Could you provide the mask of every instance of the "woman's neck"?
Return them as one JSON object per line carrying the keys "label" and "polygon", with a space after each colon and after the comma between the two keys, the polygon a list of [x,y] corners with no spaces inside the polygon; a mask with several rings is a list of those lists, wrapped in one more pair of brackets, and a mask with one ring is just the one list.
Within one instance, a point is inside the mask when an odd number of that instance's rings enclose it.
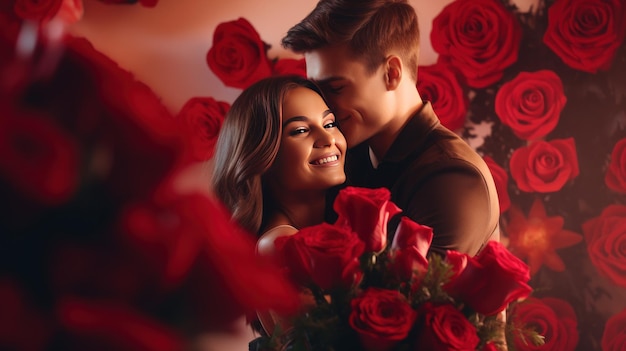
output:
{"label": "woman's neck", "polygon": [[310,192],[304,193],[300,192],[294,193],[283,193],[275,198],[276,203],[268,218],[267,226],[268,228],[283,224],[288,224],[298,229],[322,223],[324,219],[326,200],[325,196],[326,192]]}

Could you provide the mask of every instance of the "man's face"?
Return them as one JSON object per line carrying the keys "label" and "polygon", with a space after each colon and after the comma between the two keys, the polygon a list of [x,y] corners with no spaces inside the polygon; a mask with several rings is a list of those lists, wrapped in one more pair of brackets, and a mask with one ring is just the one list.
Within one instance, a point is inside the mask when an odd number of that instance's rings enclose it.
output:
{"label": "man's face", "polygon": [[386,89],[384,64],[375,71],[369,74],[364,64],[351,56],[346,47],[326,47],[305,53],[307,76],[319,84],[331,108],[337,119],[339,126],[347,141],[349,147],[353,147],[369,139],[373,136],[381,132],[393,117],[392,99],[394,95]]}

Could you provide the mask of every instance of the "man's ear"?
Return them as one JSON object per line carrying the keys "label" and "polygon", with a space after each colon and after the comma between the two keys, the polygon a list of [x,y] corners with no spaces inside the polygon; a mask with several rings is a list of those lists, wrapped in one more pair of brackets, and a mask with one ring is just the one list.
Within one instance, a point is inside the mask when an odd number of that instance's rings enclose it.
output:
{"label": "man's ear", "polygon": [[388,90],[395,90],[398,86],[402,78],[403,71],[403,67],[402,60],[398,56],[394,55],[389,55],[385,61],[385,66],[386,70],[385,75],[385,79]]}

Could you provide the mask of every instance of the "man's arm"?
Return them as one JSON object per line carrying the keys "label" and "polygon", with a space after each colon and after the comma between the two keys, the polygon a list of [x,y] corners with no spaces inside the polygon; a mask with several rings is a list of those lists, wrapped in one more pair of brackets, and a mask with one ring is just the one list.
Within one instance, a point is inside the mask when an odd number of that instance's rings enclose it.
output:
{"label": "man's arm", "polygon": [[404,214],[421,224],[433,227],[434,235],[431,251],[445,254],[446,250],[454,250],[472,255],[476,254],[497,228],[497,224],[499,212],[494,210],[488,187],[480,173],[472,168],[450,168],[433,172],[423,181],[412,195]]}

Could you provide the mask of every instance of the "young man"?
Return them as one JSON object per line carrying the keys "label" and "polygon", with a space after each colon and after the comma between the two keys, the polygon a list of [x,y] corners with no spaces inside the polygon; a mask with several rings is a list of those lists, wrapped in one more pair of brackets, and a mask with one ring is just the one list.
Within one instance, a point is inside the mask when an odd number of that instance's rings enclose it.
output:
{"label": "young man", "polygon": [[422,100],[416,88],[419,47],[419,32],[417,16],[414,9],[404,0],[321,0],[310,14],[289,30],[282,42],[283,46],[305,56],[308,76],[319,84],[336,117],[350,149],[348,156],[347,175],[351,186],[386,187],[391,190],[393,201],[414,221],[432,227],[434,231],[432,250],[442,253],[449,249],[475,255],[488,240],[499,240],[499,207],[494,182],[487,166],[480,156],[455,134],[441,125],[430,103]]}

